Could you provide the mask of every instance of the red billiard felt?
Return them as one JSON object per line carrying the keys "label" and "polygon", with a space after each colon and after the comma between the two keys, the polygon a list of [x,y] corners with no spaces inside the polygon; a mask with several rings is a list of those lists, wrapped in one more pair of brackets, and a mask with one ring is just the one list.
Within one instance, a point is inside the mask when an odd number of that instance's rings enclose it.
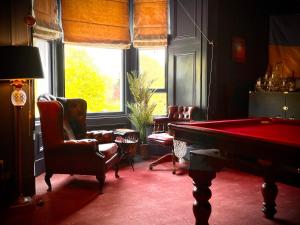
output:
{"label": "red billiard felt", "polygon": [[281,144],[295,145],[300,147],[300,120],[287,120],[281,119],[259,118],[253,118],[249,119],[232,120],[216,121],[203,122],[185,123],[181,123],[182,125],[187,126],[193,129],[198,130],[204,130],[208,132],[212,132],[222,134],[233,136],[240,136],[247,137],[251,139],[257,139],[265,141],[273,142]]}

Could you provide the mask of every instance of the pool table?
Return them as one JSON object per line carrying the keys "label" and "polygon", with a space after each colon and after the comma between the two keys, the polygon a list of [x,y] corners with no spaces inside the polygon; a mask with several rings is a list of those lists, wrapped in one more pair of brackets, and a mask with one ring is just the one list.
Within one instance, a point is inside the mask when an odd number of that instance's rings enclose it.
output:
{"label": "pool table", "polygon": [[300,176],[299,170],[300,166],[300,120],[291,120],[268,118],[249,118],[243,119],[215,121],[197,122],[189,122],[173,123],[169,124],[170,131],[174,133],[175,139],[187,142],[189,144],[197,144],[205,147],[201,150],[190,151],[190,161],[189,174],[192,179],[195,187],[193,193],[195,200],[193,210],[196,220],[196,225],[207,225],[211,211],[211,206],[209,202],[211,196],[210,183],[216,176],[216,172],[220,171],[223,167],[234,167],[242,162],[248,162],[252,167],[256,168],[255,173],[262,176],[264,181],[261,189],[263,197],[263,205],[262,210],[267,218],[272,219],[276,212],[276,198],[278,191],[276,183],[281,170],[286,166],[293,168],[299,184]]}

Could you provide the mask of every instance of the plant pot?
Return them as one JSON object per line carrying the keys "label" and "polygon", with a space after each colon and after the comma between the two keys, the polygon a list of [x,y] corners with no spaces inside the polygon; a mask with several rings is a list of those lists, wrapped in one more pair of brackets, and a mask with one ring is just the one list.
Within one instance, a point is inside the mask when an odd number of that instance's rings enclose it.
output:
{"label": "plant pot", "polygon": [[145,160],[149,159],[150,157],[150,151],[149,144],[140,144],[139,149],[140,147],[140,154],[142,159]]}

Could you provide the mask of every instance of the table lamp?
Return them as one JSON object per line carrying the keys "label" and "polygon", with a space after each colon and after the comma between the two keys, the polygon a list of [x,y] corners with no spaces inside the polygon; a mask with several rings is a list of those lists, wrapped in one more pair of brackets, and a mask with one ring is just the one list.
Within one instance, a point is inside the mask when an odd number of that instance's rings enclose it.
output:
{"label": "table lamp", "polygon": [[12,104],[16,107],[16,147],[17,161],[18,191],[19,197],[15,205],[23,205],[30,202],[32,198],[23,196],[22,185],[22,153],[21,133],[20,124],[20,111],[25,104],[27,99],[26,92],[22,90],[22,86],[26,84],[26,80],[30,79],[43,78],[43,74],[42,65],[38,48],[30,46],[0,46],[0,80],[10,80],[14,90],[11,95],[11,100]]}

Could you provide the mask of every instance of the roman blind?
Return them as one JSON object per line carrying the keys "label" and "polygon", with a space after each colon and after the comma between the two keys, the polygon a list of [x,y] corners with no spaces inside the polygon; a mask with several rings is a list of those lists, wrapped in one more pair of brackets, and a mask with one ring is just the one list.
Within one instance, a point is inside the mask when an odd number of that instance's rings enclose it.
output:
{"label": "roman blind", "polygon": [[68,42],[101,45],[109,45],[112,47],[129,48],[130,44],[129,19],[129,11],[128,0],[62,0],[62,22],[64,33],[64,41]]}
{"label": "roman blind", "polygon": [[167,9],[168,5],[167,4],[167,0],[134,0],[134,22],[133,43],[134,47],[141,48],[149,48],[165,46],[167,45],[167,32],[168,26],[167,13],[168,15]]}
{"label": "roman blind", "polygon": [[33,3],[33,15],[36,19],[36,23],[33,27],[33,35],[40,38],[45,39],[56,39],[61,37],[62,35],[62,31],[58,14],[57,0],[34,0]]}

